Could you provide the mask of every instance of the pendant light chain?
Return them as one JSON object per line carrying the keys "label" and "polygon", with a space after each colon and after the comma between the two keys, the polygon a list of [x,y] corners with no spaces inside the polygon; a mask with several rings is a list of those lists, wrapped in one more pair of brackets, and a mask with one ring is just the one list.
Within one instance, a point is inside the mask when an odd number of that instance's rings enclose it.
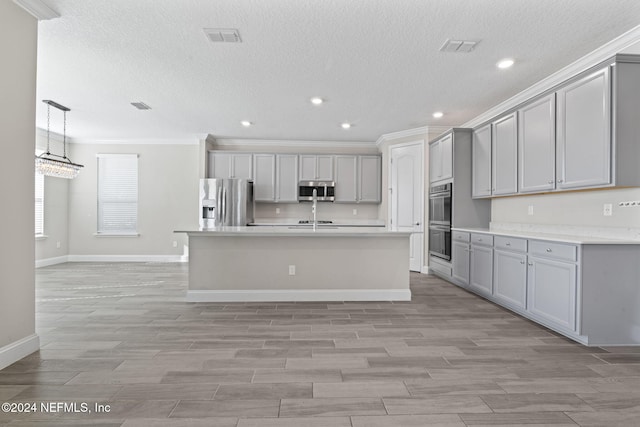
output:
{"label": "pendant light chain", "polygon": [[67,160],[66,151],[66,111],[63,111],[63,158]]}

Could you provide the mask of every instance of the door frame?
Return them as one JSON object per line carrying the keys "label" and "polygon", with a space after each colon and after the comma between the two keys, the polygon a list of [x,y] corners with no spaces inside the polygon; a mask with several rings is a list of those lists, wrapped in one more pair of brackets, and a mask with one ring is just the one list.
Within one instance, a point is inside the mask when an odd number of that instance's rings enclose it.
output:
{"label": "door frame", "polygon": [[387,228],[391,228],[391,221],[393,210],[392,201],[392,189],[391,185],[392,179],[392,149],[418,145],[420,146],[422,167],[421,170],[420,185],[421,189],[420,193],[421,199],[419,203],[422,212],[421,219],[423,238],[421,251],[422,255],[420,273],[426,273],[428,269],[425,262],[428,250],[425,250],[428,240],[426,233],[429,225],[425,223],[426,218],[425,203],[425,178],[428,167],[428,162],[425,162],[425,147],[426,143],[425,139],[419,139],[417,140],[404,142],[396,144],[390,144],[388,147],[387,174],[387,217],[386,224]]}

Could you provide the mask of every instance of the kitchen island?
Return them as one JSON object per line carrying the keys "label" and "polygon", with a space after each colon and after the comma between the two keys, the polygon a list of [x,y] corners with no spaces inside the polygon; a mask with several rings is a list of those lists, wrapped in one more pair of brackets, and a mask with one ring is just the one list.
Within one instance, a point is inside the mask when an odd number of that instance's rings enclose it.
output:
{"label": "kitchen island", "polygon": [[318,226],[315,230],[311,225],[301,226],[227,227],[203,230],[182,230],[189,235],[189,287],[186,300],[193,302],[275,301],[407,301],[411,299],[409,284],[409,233],[393,231],[383,228]]}

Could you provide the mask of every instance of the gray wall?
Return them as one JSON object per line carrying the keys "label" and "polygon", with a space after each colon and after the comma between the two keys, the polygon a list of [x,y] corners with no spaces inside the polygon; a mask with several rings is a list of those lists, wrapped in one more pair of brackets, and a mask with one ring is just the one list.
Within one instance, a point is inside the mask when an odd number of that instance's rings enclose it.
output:
{"label": "gray wall", "polygon": [[[82,257],[99,256],[155,256],[176,257],[182,255],[187,241],[185,234],[174,234],[173,230],[198,228],[197,216],[199,171],[198,165],[199,153],[199,143],[194,140],[194,145],[164,144],[126,144],[72,144],[72,158],[74,162],[84,164],[84,168],[78,177],[69,183],[69,256],[82,261]],[[138,172],[139,186],[138,227],[139,237],[99,237],[95,235],[97,224],[97,154],[113,154],[115,153],[134,153],[139,155]],[[173,247],[173,241],[177,241],[177,247]]]}
{"label": "gray wall", "polygon": [[0,197],[2,204],[0,232],[5,242],[4,256],[0,257],[0,348],[35,334],[34,221],[34,172],[36,75],[37,21],[11,1],[0,1],[0,51],[4,55],[0,71],[0,91],[2,98],[0,105],[0,128],[3,134],[0,144],[5,161],[0,169]]}

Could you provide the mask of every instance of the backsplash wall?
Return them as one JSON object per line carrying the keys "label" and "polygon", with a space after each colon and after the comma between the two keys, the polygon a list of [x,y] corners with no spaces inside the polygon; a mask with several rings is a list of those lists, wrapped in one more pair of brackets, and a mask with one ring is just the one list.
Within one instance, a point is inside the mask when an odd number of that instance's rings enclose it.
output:
{"label": "backsplash wall", "polygon": [[[317,215],[317,220],[378,220],[378,204],[351,204],[318,202]],[[255,208],[255,220],[272,219],[312,219],[311,207],[312,203],[256,203]],[[354,209],[356,210],[356,215],[352,214]],[[279,209],[280,213],[276,213],[276,209]]]}
{"label": "backsplash wall", "polygon": [[[640,229],[640,207],[619,207],[617,203],[625,201],[640,201],[640,188],[627,188],[547,194],[499,198],[492,199],[492,223],[512,223],[554,225],[567,225],[585,227],[619,227]],[[603,204],[613,204],[613,211],[611,216],[603,216]],[[528,209],[531,204],[533,208],[533,215],[528,215]]]}

